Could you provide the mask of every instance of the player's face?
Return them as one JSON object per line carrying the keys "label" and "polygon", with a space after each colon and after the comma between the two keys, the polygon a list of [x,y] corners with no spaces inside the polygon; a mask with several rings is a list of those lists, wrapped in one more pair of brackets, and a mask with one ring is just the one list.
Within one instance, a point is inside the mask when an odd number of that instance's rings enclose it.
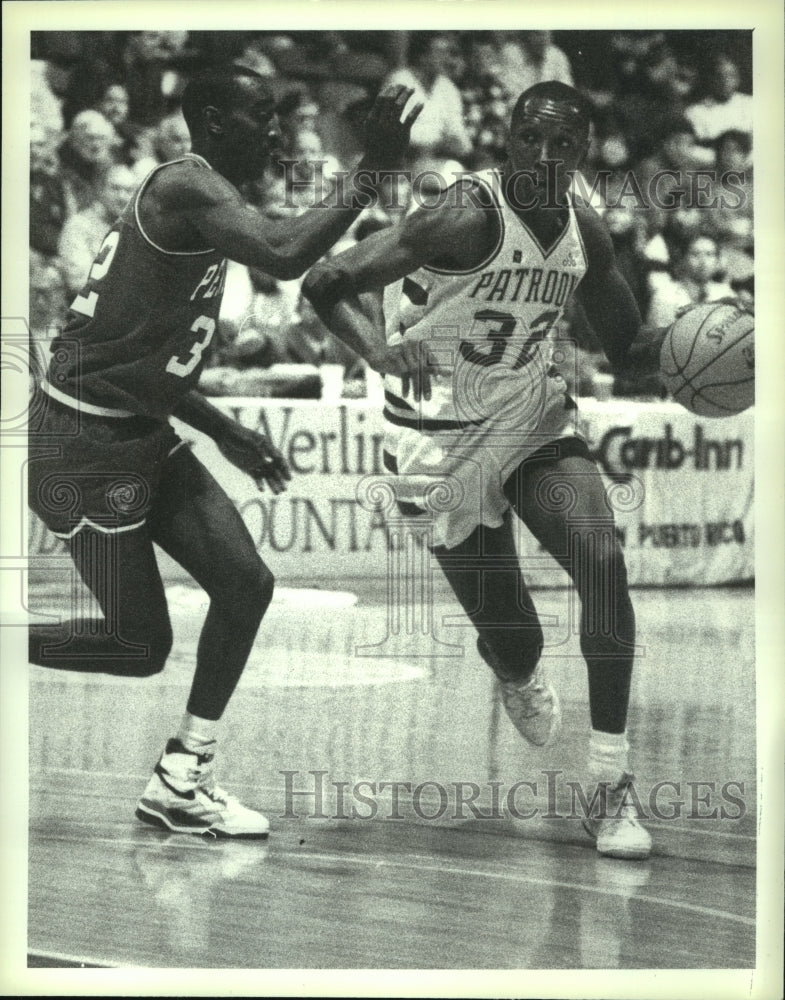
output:
{"label": "player's face", "polygon": [[[526,201],[562,200],[570,185],[572,173],[580,167],[588,147],[588,129],[571,121],[568,116],[561,117],[557,113],[551,117],[525,114],[512,122],[508,145],[508,154],[510,165],[515,172],[524,172],[520,185],[516,185],[519,195],[523,194]],[[547,191],[549,176],[555,180],[555,192]]]}
{"label": "player's face", "polygon": [[257,176],[265,169],[274,154],[280,152],[282,139],[280,126],[275,110],[274,100],[266,87],[257,85],[251,80],[250,85],[244,86],[243,97],[228,114],[226,120],[226,136],[233,162],[249,180]]}

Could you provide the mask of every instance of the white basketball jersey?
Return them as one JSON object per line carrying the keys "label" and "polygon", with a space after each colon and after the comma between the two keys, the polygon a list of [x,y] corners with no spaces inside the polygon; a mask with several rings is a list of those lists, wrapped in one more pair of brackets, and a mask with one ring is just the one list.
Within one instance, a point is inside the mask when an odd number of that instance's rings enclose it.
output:
{"label": "white basketball jersey", "polygon": [[418,403],[402,398],[400,378],[388,376],[385,380],[385,417],[389,424],[431,432],[454,430],[500,420],[510,429],[537,434],[544,414],[556,404],[555,395],[566,396],[566,385],[553,366],[551,336],[588,265],[573,206],[569,205],[569,222],[551,248],[543,248],[523,220],[503,199],[501,174],[495,168],[472,176],[490,191],[500,224],[499,242],[485,262],[469,271],[448,271],[426,265],[385,290],[384,304],[388,342],[394,343],[402,337],[425,336],[433,353],[452,373],[435,379],[431,400]]}

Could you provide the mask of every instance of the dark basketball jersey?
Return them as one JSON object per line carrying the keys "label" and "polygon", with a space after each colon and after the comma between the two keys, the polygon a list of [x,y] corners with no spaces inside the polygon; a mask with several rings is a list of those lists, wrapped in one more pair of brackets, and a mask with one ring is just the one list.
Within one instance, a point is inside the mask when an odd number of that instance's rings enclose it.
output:
{"label": "dark basketball jersey", "polygon": [[[166,419],[186,392],[196,386],[203,363],[203,356],[216,330],[225,280],[226,260],[216,249],[176,253],[157,246],[144,231],[139,212],[141,197],[154,174],[171,166],[167,162],[150,173],[108,233],[92,265],[85,285],[72,303],[64,333],[52,342],[52,358],[45,390],[62,401],[78,400],[81,408],[110,415],[139,414]],[[190,161],[199,169],[210,169],[206,161],[192,153],[177,162]]]}

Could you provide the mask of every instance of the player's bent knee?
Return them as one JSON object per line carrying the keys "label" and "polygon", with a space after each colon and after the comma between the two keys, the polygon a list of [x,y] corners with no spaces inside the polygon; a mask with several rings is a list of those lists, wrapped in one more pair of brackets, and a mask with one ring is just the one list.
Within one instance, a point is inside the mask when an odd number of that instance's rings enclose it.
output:
{"label": "player's bent knee", "polygon": [[255,554],[234,566],[231,578],[231,583],[212,595],[214,600],[218,600],[233,615],[247,619],[260,620],[272,600],[275,584],[274,575],[261,558]]}
{"label": "player's bent knee", "polygon": [[169,621],[161,623],[154,628],[138,628],[131,631],[125,630],[121,633],[121,638],[139,649],[134,655],[119,657],[116,671],[117,675],[136,677],[148,677],[156,675],[162,671],[167,661],[173,645],[173,634]]}

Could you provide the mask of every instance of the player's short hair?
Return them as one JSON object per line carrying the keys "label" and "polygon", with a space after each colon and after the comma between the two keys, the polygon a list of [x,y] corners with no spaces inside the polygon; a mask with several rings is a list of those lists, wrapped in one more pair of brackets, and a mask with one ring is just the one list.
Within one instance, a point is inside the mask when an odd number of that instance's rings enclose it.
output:
{"label": "player's short hair", "polygon": [[511,117],[511,125],[515,124],[524,113],[525,107],[528,101],[533,98],[545,99],[571,106],[577,110],[588,131],[593,115],[593,106],[589,99],[573,87],[559,81],[551,80],[535,84],[520,94],[514,106]]}
{"label": "player's short hair", "polygon": [[199,127],[201,111],[208,106],[214,106],[220,109],[232,107],[241,100],[245,93],[240,80],[251,79],[260,81],[267,89],[270,85],[265,77],[246,67],[234,65],[220,65],[204,70],[190,80],[184,90],[181,103],[183,116],[192,135]]}

